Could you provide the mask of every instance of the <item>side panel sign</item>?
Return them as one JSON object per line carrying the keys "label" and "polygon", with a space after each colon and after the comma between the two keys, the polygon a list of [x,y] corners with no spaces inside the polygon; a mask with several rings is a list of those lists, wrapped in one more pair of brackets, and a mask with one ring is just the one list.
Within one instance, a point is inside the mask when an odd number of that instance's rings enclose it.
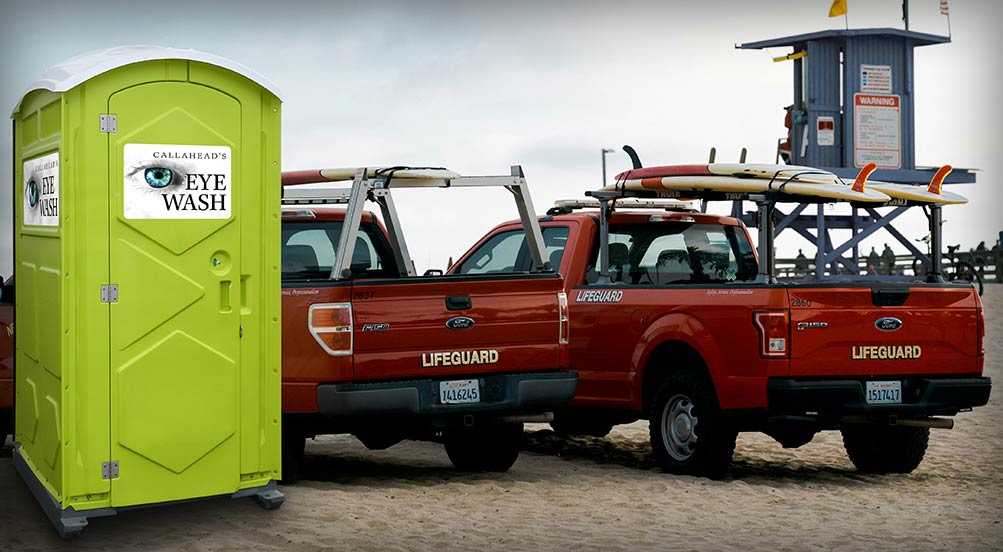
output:
{"label": "side panel sign", "polygon": [[231,168],[232,164],[231,148],[224,146],[171,145],[147,144],[125,144],[123,153],[124,165],[124,185],[123,190],[124,216],[128,219],[227,219],[231,217],[232,194]]}
{"label": "side panel sign", "polygon": [[23,218],[26,225],[59,226],[59,153],[56,152],[24,162],[23,203]]}

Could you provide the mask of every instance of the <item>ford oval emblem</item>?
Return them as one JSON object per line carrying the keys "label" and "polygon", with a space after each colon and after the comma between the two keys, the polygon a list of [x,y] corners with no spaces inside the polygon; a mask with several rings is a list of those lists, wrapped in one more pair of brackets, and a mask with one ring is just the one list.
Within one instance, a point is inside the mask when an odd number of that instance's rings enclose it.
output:
{"label": "ford oval emblem", "polygon": [[452,318],[446,321],[445,326],[450,329],[455,330],[465,330],[475,326],[475,321],[471,318],[463,316]]}
{"label": "ford oval emblem", "polygon": [[875,327],[879,330],[889,332],[898,330],[903,326],[903,322],[897,318],[891,317],[883,317],[875,321]]}

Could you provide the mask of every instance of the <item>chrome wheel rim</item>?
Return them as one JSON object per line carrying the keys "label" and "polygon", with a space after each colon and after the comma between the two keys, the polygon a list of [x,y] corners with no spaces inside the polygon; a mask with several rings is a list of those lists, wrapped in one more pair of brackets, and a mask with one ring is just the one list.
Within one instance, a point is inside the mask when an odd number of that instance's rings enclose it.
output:
{"label": "chrome wheel rim", "polygon": [[692,457],[695,451],[698,439],[696,431],[699,422],[698,418],[694,413],[694,403],[685,395],[677,394],[670,398],[663,410],[661,420],[663,443],[666,450],[673,459],[679,461],[685,461]]}

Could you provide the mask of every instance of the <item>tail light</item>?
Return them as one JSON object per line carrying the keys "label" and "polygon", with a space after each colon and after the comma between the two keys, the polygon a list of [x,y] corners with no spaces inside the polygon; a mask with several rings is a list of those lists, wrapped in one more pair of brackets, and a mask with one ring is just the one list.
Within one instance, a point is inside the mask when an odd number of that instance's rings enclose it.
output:
{"label": "tail light", "polygon": [[764,358],[789,358],[789,336],[790,332],[788,312],[784,311],[755,311],[753,315],[755,324],[760,336],[760,356]]}
{"label": "tail light", "polygon": [[565,345],[569,343],[570,325],[568,302],[567,294],[562,291],[557,293],[559,309],[559,345]]}
{"label": "tail light", "polygon": [[328,354],[334,356],[351,355],[353,350],[353,328],[351,303],[311,304],[308,316],[308,325],[310,333]]}
{"label": "tail light", "polygon": [[978,356],[982,357],[985,356],[985,348],[984,344],[985,330],[985,325],[984,312],[982,308],[977,308],[977,318],[978,350]]}

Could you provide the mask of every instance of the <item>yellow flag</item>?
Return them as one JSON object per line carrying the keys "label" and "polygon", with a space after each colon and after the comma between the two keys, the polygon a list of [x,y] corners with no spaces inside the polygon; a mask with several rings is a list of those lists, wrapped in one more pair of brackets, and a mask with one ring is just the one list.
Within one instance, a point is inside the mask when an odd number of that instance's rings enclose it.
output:
{"label": "yellow flag", "polygon": [[832,4],[829,11],[829,17],[835,17],[847,14],[847,0],[833,0]]}

